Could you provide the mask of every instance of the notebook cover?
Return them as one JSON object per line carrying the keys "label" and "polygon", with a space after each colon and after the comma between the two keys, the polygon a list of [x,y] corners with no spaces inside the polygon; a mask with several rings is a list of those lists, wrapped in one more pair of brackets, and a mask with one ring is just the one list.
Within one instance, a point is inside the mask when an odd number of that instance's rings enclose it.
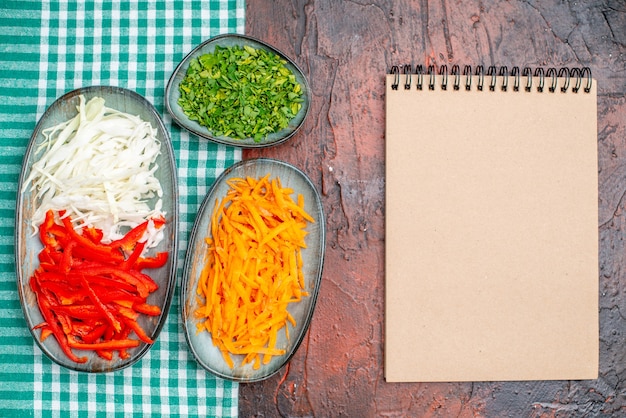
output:
{"label": "notebook cover", "polygon": [[598,202],[596,84],[594,79],[590,93],[519,91],[440,90],[391,89],[394,75],[386,75],[386,244],[385,379],[390,382],[593,379],[597,377],[599,348],[598,281]]}

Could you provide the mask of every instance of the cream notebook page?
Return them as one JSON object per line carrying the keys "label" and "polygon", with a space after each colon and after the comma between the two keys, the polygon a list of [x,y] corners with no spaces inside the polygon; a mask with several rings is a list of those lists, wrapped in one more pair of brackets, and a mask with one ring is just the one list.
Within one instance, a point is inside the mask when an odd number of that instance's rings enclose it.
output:
{"label": "cream notebook page", "polygon": [[[540,77],[531,78],[531,92],[524,91],[527,79],[522,77],[520,91],[514,91],[511,77],[493,78],[496,88],[490,92],[491,76],[485,76],[483,91],[478,90],[479,76],[469,76],[470,91],[465,89],[466,75],[460,78],[460,89],[441,89],[445,76],[433,76],[434,88],[429,90],[430,76],[423,75],[423,90],[416,89],[418,77],[413,73],[409,90],[405,90],[405,75],[401,75],[398,89],[392,89],[399,77],[390,73],[386,78],[386,242],[385,377],[389,382],[594,379],[598,371],[598,201],[596,81],[584,78],[577,94],[570,91],[578,79],[571,78],[567,93],[559,91],[568,81],[559,78],[557,91],[548,91],[553,79],[544,76],[544,92],[539,92]],[[590,91],[583,91],[589,81]]]}

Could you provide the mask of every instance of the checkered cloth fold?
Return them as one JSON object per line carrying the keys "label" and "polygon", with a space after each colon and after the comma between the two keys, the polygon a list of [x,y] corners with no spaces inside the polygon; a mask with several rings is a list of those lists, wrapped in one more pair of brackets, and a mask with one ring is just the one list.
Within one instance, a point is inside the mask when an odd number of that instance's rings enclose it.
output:
{"label": "checkered cloth fold", "polygon": [[167,322],[152,349],[136,365],[108,374],[88,374],[69,371],[50,361],[37,347],[24,321],[17,290],[14,253],[14,230],[17,183],[28,141],[37,121],[52,102],[66,92],[82,86],[95,85],[116,85],[136,91],[155,105],[171,133],[178,171],[180,202],[178,277],[179,282],[188,237],[199,205],[216,177],[227,167],[241,159],[241,150],[209,143],[183,131],[172,122],[164,107],[164,90],[170,75],[179,61],[197,44],[220,33],[243,33],[245,22],[245,0],[124,0],[42,0],[3,0],[0,4],[0,417],[25,416],[142,416],[238,416],[238,384],[216,378],[199,367],[189,352],[182,332],[178,290],[174,296]]}

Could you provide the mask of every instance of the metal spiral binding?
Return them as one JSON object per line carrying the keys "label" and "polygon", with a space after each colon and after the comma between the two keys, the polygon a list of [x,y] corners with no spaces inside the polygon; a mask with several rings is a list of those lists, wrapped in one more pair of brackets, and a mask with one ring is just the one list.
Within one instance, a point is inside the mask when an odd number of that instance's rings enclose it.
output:
{"label": "metal spiral binding", "polygon": [[537,87],[537,91],[539,92],[543,92],[544,82],[545,79],[544,72],[543,68],[540,67],[535,69],[534,76],[539,78],[539,84]]}
{"label": "metal spiral binding", "polygon": [[451,70],[451,75],[454,76],[454,80],[453,87],[454,90],[459,90],[460,88],[460,69],[458,65],[453,65],[452,69]]}
{"label": "metal spiral binding", "polygon": [[394,80],[391,86],[393,90],[397,90],[400,82],[400,74],[399,67],[397,66],[392,66],[391,70],[391,74],[394,75]]}
{"label": "metal spiral binding", "polygon": [[503,78],[503,81],[501,87],[502,91],[507,91],[508,85],[508,78],[509,74],[508,73],[508,69],[506,66],[502,66],[501,68],[500,66],[499,76]]}
{"label": "metal spiral binding", "polygon": [[428,86],[429,90],[434,90],[435,86],[435,72],[436,74],[435,66],[433,65],[429,65],[428,68],[429,81]]}
{"label": "metal spiral binding", "polygon": [[491,76],[491,81],[489,86],[489,90],[491,91],[495,91],[496,84],[497,68],[494,66],[489,66],[488,69],[488,75]]}
{"label": "metal spiral binding", "polygon": [[[477,65],[473,75],[471,65],[465,65],[461,73],[459,65],[453,65],[449,72],[447,64],[442,65],[437,68],[434,64],[428,65],[425,73],[423,65],[417,65],[413,72],[411,64],[402,65],[402,70],[397,66],[392,66],[390,74],[394,75],[394,80],[391,86],[393,90],[397,90],[404,76],[404,90],[410,90],[415,77],[415,88],[421,91],[424,87],[424,76],[426,76],[428,90],[435,90],[436,76],[440,75],[441,79],[440,89],[444,91],[448,89],[449,75],[452,80],[451,85],[453,90],[458,91],[464,85],[466,91],[471,91],[473,78],[477,78],[476,89],[482,92],[485,86],[485,77],[488,78],[488,91],[495,91],[499,80],[501,91],[507,91],[509,87],[509,77],[512,78],[513,92],[520,92],[523,84],[523,91],[532,92],[534,80],[538,78],[538,83],[535,87],[538,92],[543,92],[547,82],[548,92],[553,93],[558,91],[565,93],[571,88],[571,93],[577,93],[582,89],[586,93],[590,93],[593,81],[590,67],[575,68],[560,68],[550,67],[546,70],[538,66],[534,71],[529,67],[524,67],[520,72],[520,67],[514,66],[509,73],[508,66],[488,66],[486,72],[482,65]],[[461,82],[464,76],[465,82]],[[524,84],[522,78],[526,79]]]}
{"label": "metal spiral binding", "polygon": [[465,88],[466,92],[471,90],[472,76],[471,78],[472,73],[470,65],[465,65],[464,67],[463,74],[466,78]]}
{"label": "metal spiral binding", "polygon": [[517,92],[519,91],[520,81],[520,74],[519,67],[513,67],[511,72],[511,76],[512,76],[514,80],[513,89],[516,93]]}
{"label": "metal spiral binding", "polygon": [[478,78],[477,88],[479,91],[483,91],[484,79],[484,69],[482,65],[480,65],[476,67],[475,75],[479,77]]}
{"label": "metal spiral binding", "polygon": [[406,64],[404,67],[404,72],[406,75],[405,80],[405,84],[404,86],[405,90],[406,90],[410,89],[411,85],[411,66],[410,64]]}

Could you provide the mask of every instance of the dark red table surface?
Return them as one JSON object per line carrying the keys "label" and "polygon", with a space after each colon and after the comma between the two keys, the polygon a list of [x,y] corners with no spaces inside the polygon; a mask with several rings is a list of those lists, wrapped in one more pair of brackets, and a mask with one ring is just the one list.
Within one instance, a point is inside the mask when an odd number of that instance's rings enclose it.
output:
{"label": "dark red table surface", "polygon": [[[308,335],[290,363],[278,374],[262,382],[241,385],[239,407],[241,417],[402,417],[569,417],[626,416],[626,200],[626,2],[622,0],[563,1],[559,0],[511,1],[438,0],[434,1],[247,0],[246,33],[271,43],[297,61],[310,81],[313,106],[302,130],[288,143],[269,149],[244,151],[244,158],[266,156],[290,162],[307,172],[321,193],[327,218],[327,247],[321,292]],[[600,344],[598,380],[576,381],[483,382],[387,384],[383,376],[385,161],[384,75],[392,65],[414,64],[555,67],[590,67],[598,83],[599,267]]]}

